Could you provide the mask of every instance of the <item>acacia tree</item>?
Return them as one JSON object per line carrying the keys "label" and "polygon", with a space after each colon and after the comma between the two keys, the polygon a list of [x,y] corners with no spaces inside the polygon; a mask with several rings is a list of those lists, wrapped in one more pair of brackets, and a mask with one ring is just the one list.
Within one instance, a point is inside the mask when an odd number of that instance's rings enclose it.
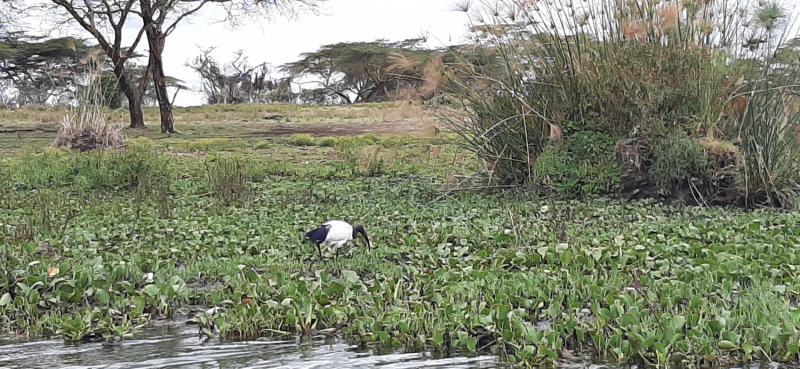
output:
{"label": "acacia tree", "polygon": [[[136,0],[102,0],[98,1],[66,0],[51,0],[48,5],[44,5],[44,10],[50,15],[49,19],[54,22],[57,27],[69,25],[76,23],[93,37],[113,65],[113,72],[117,79],[119,88],[127,96],[130,119],[130,128],[146,129],[142,107],[142,97],[149,78],[148,72],[142,74],[141,78],[137,84],[128,72],[126,64],[133,58],[137,57],[135,51],[144,33],[144,27],[139,28],[132,44],[126,47],[122,43],[125,26],[131,15],[137,13]],[[146,71],[151,70],[148,65]]]}
{"label": "acacia tree", "polygon": [[[77,81],[85,71],[79,60],[92,52],[90,47],[81,40],[70,37],[47,39],[41,36],[32,36],[22,32],[10,32],[0,37],[0,79],[4,87],[2,92],[3,96],[3,103],[19,106],[30,104],[45,104],[55,99],[56,104],[74,99],[80,83]],[[11,94],[3,93],[13,88],[15,93]]]}
{"label": "acacia tree", "polygon": [[234,53],[234,58],[231,62],[222,64],[216,60],[210,55],[214,48],[202,50],[200,55],[186,65],[194,70],[200,75],[203,86],[203,91],[208,104],[247,103],[265,102],[270,98],[266,95],[279,87],[280,82],[269,79],[270,67],[266,62],[256,65],[251,65],[241,49]]}
{"label": "acacia tree", "polygon": [[[297,80],[303,77],[310,77],[320,86],[312,91],[314,96],[324,100],[339,101],[347,104],[385,100],[404,81],[421,81],[422,77],[413,73],[401,74],[392,66],[402,63],[420,65],[431,55],[431,51],[420,48],[421,38],[389,43],[385,40],[369,42],[340,43],[322,46],[318,51],[301,54],[301,60],[282,65],[281,70]],[[412,68],[400,68],[411,72]]]}
{"label": "acacia tree", "polygon": [[175,133],[174,122],[171,104],[167,96],[167,88],[162,59],[167,37],[172,33],[181,22],[195,15],[207,5],[216,7],[225,14],[224,19],[227,23],[234,26],[247,18],[268,17],[276,13],[286,16],[291,16],[302,10],[316,10],[317,3],[325,0],[173,0],[139,0],[140,10],[150,49],[150,63],[152,70],[156,94],[159,103],[161,119],[161,131],[165,133]]}

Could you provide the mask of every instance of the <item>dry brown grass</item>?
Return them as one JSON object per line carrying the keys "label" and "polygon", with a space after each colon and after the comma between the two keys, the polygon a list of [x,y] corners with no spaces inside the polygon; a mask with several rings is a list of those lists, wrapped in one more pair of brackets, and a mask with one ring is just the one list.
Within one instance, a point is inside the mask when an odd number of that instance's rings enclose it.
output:
{"label": "dry brown grass", "polygon": [[396,93],[392,96],[393,100],[398,101],[407,101],[413,104],[413,101],[418,101],[422,99],[421,93],[420,93],[419,89],[413,86],[404,86],[406,87],[399,88]]}
{"label": "dry brown grass", "polygon": [[740,154],[738,149],[734,144],[730,142],[707,137],[704,137],[698,140],[703,148],[704,153],[709,159],[710,163],[713,168],[724,168],[728,166],[732,166],[737,169],[740,165]]}
{"label": "dry brown grass", "polygon": [[285,117],[293,120],[307,121],[311,122],[321,120],[363,121],[374,122],[416,120],[420,120],[433,119],[427,115],[427,109],[420,104],[407,100],[393,102],[391,108],[368,106],[370,105],[332,106],[305,110],[305,108],[295,112],[286,113]]}
{"label": "dry brown grass", "polygon": [[387,68],[388,72],[401,72],[411,71],[421,64],[419,60],[413,57],[408,57],[403,54],[396,52],[392,52],[388,57],[388,61],[390,64]]}
{"label": "dry brown grass", "polygon": [[656,14],[658,26],[658,29],[663,32],[663,31],[667,31],[675,27],[678,23],[680,15],[684,8],[682,3],[675,2],[666,4],[656,10]]}
{"label": "dry brown grass", "polygon": [[110,123],[105,118],[100,112],[92,109],[83,109],[71,114],[67,114],[62,118],[56,139],[53,143],[53,146],[60,147],[66,147],[83,152],[98,149],[104,149],[110,147],[120,147],[124,145],[125,137],[121,134],[123,126]]}
{"label": "dry brown grass", "polygon": [[420,90],[421,93],[429,96],[436,92],[444,81],[444,65],[443,61],[444,55],[443,53],[438,53],[427,63],[423,71],[424,83]]}
{"label": "dry brown grass", "polygon": [[699,142],[708,153],[716,154],[731,153],[738,153],[737,147],[733,144],[729,142],[717,139],[707,137],[699,138]]}
{"label": "dry brown grass", "polygon": [[651,25],[642,21],[638,20],[624,19],[620,22],[622,35],[626,39],[637,41],[643,41],[647,35],[650,30]]}
{"label": "dry brown grass", "polygon": [[[357,104],[346,106],[300,106],[285,104],[234,105],[220,105],[185,108],[174,108],[176,127],[179,131],[188,124],[197,123],[272,123],[275,121],[263,120],[265,116],[277,114],[283,116],[283,123],[337,123],[394,121],[399,120],[432,120],[425,107],[415,102],[409,105],[408,100],[419,100],[419,93],[411,89],[408,93],[410,99],[383,103]],[[64,115],[73,115],[73,110],[65,106],[28,106],[16,109],[0,109],[0,125],[5,129],[13,128],[28,129],[34,126],[41,129],[57,130]],[[128,111],[123,109],[113,111],[103,109],[102,114],[110,121],[128,123]],[[148,126],[156,127],[159,118],[158,107],[146,107],[144,111],[145,121]]]}

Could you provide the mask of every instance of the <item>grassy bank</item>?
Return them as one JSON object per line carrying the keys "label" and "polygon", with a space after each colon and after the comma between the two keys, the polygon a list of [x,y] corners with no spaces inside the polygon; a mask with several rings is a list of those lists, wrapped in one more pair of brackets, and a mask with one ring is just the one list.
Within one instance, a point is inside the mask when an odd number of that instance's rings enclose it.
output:
{"label": "grassy bank", "polygon": [[[265,140],[276,138],[287,138],[294,134],[310,134],[317,137],[365,134],[398,134],[415,133],[433,134],[437,122],[430,108],[418,103],[385,103],[359,104],[347,107],[337,106],[304,106],[284,104],[216,105],[180,108],[174,108],[176,128],[181,133],[177,136],[160,133],[158,123],[160,118],[157,106],[144,108],[145,120],[150,129],[144,130],[128,129],[127,110],[102,110],[105,118],[123,128],[122,133],[130,138],[146,137],[166,147],[176,146],[181,150],[187,141],[203,140],[220,142],[228,139],[241,140],[243,144],[256,145]],[[64,115],[75,113],[67,106],[27,106],[16,109],[0,109],[0,151],[14,151],[27,147],[43,147],[51,144]],[[212,149],[229,149],[234,147],[218,144]]]}
{"label": "grassy bank", "polygon": [[[798,214],[785,212],[664,207],[650,202],[628,203],[597,198],[581,202],[542,201],[531,194],[443,191],[443,183],[453,180],[453,167],[465,172],[476,169],[469,155],[430,139],[387,136],[361,136],[336,138],[328,146],[300,147],[273,142],[261,148],[239,146],[200,155],[189,149],[167,151],[148,140],[131,141],[127,153],[65,154],[49,148],[40,154],[20,149],[0,163],[0,177],[5,179],[0,195],[2,262],[0,266],[0,328],[8,334],[53,335],[72,342],[130,337],[138,327],[169,318],[192,317],[202,333],[230,339],[336,332],[363,344],[469,352],[487,350],[527,364],[573,359],[585,355],[655,364],[698,364],[757,359],[797,360],[800,313],[796,308],[800,282],[797,277]],[[332,217],[364,224],[378,249],[368,254],[362,244],[335,260],[330,252],[320,261],[313,246],[303,242],[301,233]]]}

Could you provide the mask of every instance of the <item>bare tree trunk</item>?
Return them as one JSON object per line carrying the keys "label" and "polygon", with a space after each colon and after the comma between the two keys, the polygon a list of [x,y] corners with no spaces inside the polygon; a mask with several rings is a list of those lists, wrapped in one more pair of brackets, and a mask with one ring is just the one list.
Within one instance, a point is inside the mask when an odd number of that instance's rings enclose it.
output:
{"label": "bare tree trunk", "polygon": [[146,129],[142,107],[142,99],[140,93],[131,84],[127,74],[124,69],[121,62],[114,67],[114,72],[118,79],[119,86],[128,99],[128,104],[130,119],[130,128],[137,129]]}
{"label": "bare tree trunk", "polygon": [[163,69],[163,65],[161,52],[163,49],[163,39],[159,40],[155,41],[161,44],[160,46],[151,51],[151,61],[153,68],[153,77],[155,92],[158,100],[161,120],[161,133],[176,133],[174,126],[174,118],[172,109],[172,105],[169,99],[166,81]]}
{"label": "bare tree trunk", "polygon": [[144,117],[142,107],[142,100],[137,96],[128,96],[129,113],[131,122],[130,128],[141,129],[147,129],[144,123]]}
{"label": "bare tree trunk", "polygon": [[156,28],[153,19],[153,13],[150,0],[140,0],[140,4],[143,22],[149,45],[150,63],[156,96],[158,100],[161,120],[161,133],[176,133],[174,126],[174,118],[170,101],[168,95],[162,57],[165,44],[165,38],[160,29]]}

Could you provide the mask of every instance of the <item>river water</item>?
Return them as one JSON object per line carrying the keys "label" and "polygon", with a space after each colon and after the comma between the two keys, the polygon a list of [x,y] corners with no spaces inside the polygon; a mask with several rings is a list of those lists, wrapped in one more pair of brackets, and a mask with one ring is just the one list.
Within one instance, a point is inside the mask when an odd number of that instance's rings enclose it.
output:
{"label": "river water", "polygon": [[[302,340],[276,341],[224,342],[199,338],[197,327],[185,326],[174,326],[148,328],[134,339],[111,343],[95,343],[76,345],[66,345],[60,340],[20,340],[0,338],[0,368],[40,369],[161,368],[186,368],[191,369],[232,368],[337,369],[362,368],[409,369],[413,368],[446,369],[511,368],[507,364],[500,362],[496,356],[489,355],[442,357],[434,356],[429,353],[405,353],[400,350],[384,353],[360,349],[335,338],[318,338]],[[561,369],[637,369],[633,367],[600,364],[588,362],[559,363]],[[752,363],[728,369],[800,369],[799,365],[783,365],[775,363]]]}
{"label": "river water", "polygon": [[50,369],[61,368],[79,369],[120,368],[250,368],[323,368],[327,369],[348,368],[461,368],[465,369],[490,368],[507,368],[496,356],[461,356],[446,358],[433,356],[429,353],[404,353],[400,351],[377,353],[370,350],[361,350],[338,339],[316,339],[280,341],[220,342],[216,340],[203,340],[199,337],[197,327],[152,327],[135,338],[110,344],[98,343],[75,345],[66,345],[60,340],[0,340],[0,368]]}

